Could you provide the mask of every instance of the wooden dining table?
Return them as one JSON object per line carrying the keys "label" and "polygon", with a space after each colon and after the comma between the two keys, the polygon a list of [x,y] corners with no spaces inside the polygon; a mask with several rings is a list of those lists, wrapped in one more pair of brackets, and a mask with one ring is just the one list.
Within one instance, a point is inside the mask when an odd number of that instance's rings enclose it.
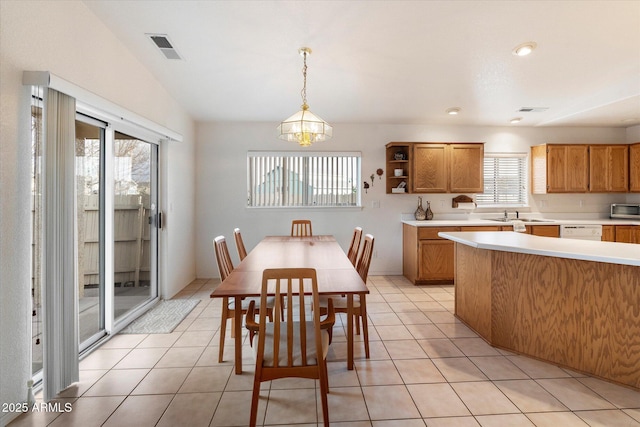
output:
{"label": "wooden dining table", "polygon": [[[260,296],[263,270],[270,268],[316,268],[319,295],[347,295],[347,368],[353,370],[354,335],[353,296],[369,294],[368,289],[340,246],[333,236],[320,235],[304,237],[280,236],[267,236],[242,260],[219,286],[211,293],[210,298],[235,298],[235,307],[241,307],[242,298]],[[242,310],[234,310],[235,340],[235,374],[242,374]]]}

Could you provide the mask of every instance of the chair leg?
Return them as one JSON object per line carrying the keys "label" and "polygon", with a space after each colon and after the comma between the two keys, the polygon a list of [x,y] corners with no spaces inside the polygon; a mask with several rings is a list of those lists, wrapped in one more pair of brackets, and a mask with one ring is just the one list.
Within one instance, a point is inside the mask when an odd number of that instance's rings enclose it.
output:
{"label": "chair leg", "polygon": [[223,309],[223,311],[221,321],[220,331],[219,354],[219,358],[218,362],[221,363],[223,362],[224,347],[226,330],[227,318],[228,313],[227,310]]}
{"label": "chair leg", "polygon": [[330,427],[329,420],[328,402],[327,395],[329,392],[328,381],[328,377],[327,364],[326,359],[324,359],[318,363],[320,382],[321,395],[323,418],[323,425],[326,427]]}
{"label": "chair leg", "polygon": [[254,376],[254,380],[252,396],[250,415],[250,427],[254,427],[256,426],[258,407],[259,402],[260,384],[259,372],[256,372]]}
{"label": "chair leg", "polygon": [[365,296],[361,294],[361,300],[360,309],[359,313],[362,318],[362,324],[364,339],[365,351],[365,355],[368,360],[370,358],[369,343],[368,325],[368,321],[366,309],[366,305]]}
{"label": "chair leg", "polygon": [[231,337],[232,339],[235,338],[235,316],[231,317]]}
{"label": "chair leg", "polygon": [[360,320],[358,314],[357,316],[356,314],[355,319],[356,335],[360,335]]}

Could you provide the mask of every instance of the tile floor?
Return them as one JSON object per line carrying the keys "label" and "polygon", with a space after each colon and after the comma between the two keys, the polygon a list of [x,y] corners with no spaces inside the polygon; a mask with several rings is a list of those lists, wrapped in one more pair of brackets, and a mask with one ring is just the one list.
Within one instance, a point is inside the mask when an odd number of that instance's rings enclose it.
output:
{"label": "tile floor", "polygon": [[[353,372],[346,369],[345,317],[338,319],[329,355],[330,417],[332,426],[427,426],[431,427],[460,426],[541,426],[640,426],[640,393],[548,364],[492,348],[453,317],[453,286],[414,287],[401,276],[374,276],[369,278],[368,308],[370,320],[371,359],[364,360],[362,342],[356,343],[356,363]],[[229,338],[225,346],[226,362],[217,364],[220,300],[210,300],[209,294],[219,281],[200,279],[188,285],[176,298],[195,298],[203,300],[172,334],[152,335],[118,335],[80,362],[80,381],[62,393],[56,401],[73,405],[71,413],[45,412],[25,414],[13,422],[11,426],[217,426],[240,426],[248,424],[252,383],[253,361],[248,345],[244,351],[243,376],[233,373],[233,341]],[[263,384],[258,425],[288,425],[315,426],[322,422],[318,385],[312,380],[285,379]]]}

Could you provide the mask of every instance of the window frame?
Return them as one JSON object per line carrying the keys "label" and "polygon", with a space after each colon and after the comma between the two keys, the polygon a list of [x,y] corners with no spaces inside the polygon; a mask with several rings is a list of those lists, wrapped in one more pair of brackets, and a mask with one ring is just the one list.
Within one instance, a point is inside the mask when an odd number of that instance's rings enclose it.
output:
{"label": "window frame", "polygon": [[[296,210],[303,209],[335,209],[344,210],[362,208],[362,192],[361,188],[362,178],[362,152],[352,151],[247,151],[247,179],[246,184],[247,194],[246,209],[292,209]],[[313,194],[305,195],[306,200],[302,203],[292,204],[272,204],[268,203],[260,204],[255,204],[256,190],[251,185],[258,185],[260,179],[255,176],[256,167],[252,166],[252,160],[257,158],[271,159],[274,169],[280,165],[278,162],[286,158],[293,158],[295,162],[303,162],[302,167],[307,167],[312,163],[308,159],[314,158],[325,159],[329,162],[336,158],[344,158],[356,162],[348,170],[347,177],[342,180],[334,179],[336,173],[327,175],[329,181],[323,181],[322,185],[326,189],[327,182],[331,182],[333,186],[328,188],[333,191],[348,188],[344,186],[345,181],[354,194],[353,198],[355,199],[353,203],[309,204],[313,199]],[[280,200],[282,201],[289,197],[287,190],[291,188],[301,189],[306,194],[305,188],[310,188],[319,182],[308,176],[303,176],[300,184],[293,186],[286,184],[281,187],[273,187],[283,190]],[[304,169],[297,176],[310,173],[308,169]],[[341,181],[343,182],[342,186],[335,187]],[[330,167],[327,163],[322,167]],[[335,193],[331,193],[335,197],[339,197]],[[270,173],[264,170],[263,177],[265,173]]]}
{"label": "window frame", "polygon": [[[529,207],[529,176],[528,163],[529,155],[525,152],[515,152],[511,153],[497,152],[488,152],[484,154],[483,165],[483,170],[484,186],[486,190],[487,183],[493,182],[493,191],[490,193],[480,193],[476,194],[475,202],[478,208],[502,208]],[[516,184],[521,188],[510,187],[515,196],[516,191],[518,199],[516,202],[506,202],[498,200],[498,190],[500,184],[495,182],[500,178],[496,176],[496,170],[495,166],[490,167],[495,171],[493,177],[487,177],[488,166],[487,162],[495,163],[501,161],[498,159],[519,159],[519,163],[516,167],[520,173],[517,179],[520,184]],[[515,166],[503,164],[502,167],[511,169]],[[490,197],[493,197],[493,202],[482,201]]]}

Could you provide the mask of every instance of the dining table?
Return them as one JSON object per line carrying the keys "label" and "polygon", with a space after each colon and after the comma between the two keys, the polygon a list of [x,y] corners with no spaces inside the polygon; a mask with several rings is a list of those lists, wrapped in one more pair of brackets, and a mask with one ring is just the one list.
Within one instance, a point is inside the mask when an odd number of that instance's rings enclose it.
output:
{"label": "dining table", "polygon": [[[317,277],[319,295],[346,295],[347,301],[347,368],[352,371],[354,359],[354,295],[364,295],[370,293],[366,285],[334,237],[330,235],[305,236],[304,237],[286,236],[265,236],[232,271],[227,277],[211,294],[210,298],[234,298],[236,307],[241,307],[242,298],[261,296],[262,273],[265,269],[278,268],[315,268]],[[242,310],[234,310],[235,343],[235,374],[242,374]]]}

